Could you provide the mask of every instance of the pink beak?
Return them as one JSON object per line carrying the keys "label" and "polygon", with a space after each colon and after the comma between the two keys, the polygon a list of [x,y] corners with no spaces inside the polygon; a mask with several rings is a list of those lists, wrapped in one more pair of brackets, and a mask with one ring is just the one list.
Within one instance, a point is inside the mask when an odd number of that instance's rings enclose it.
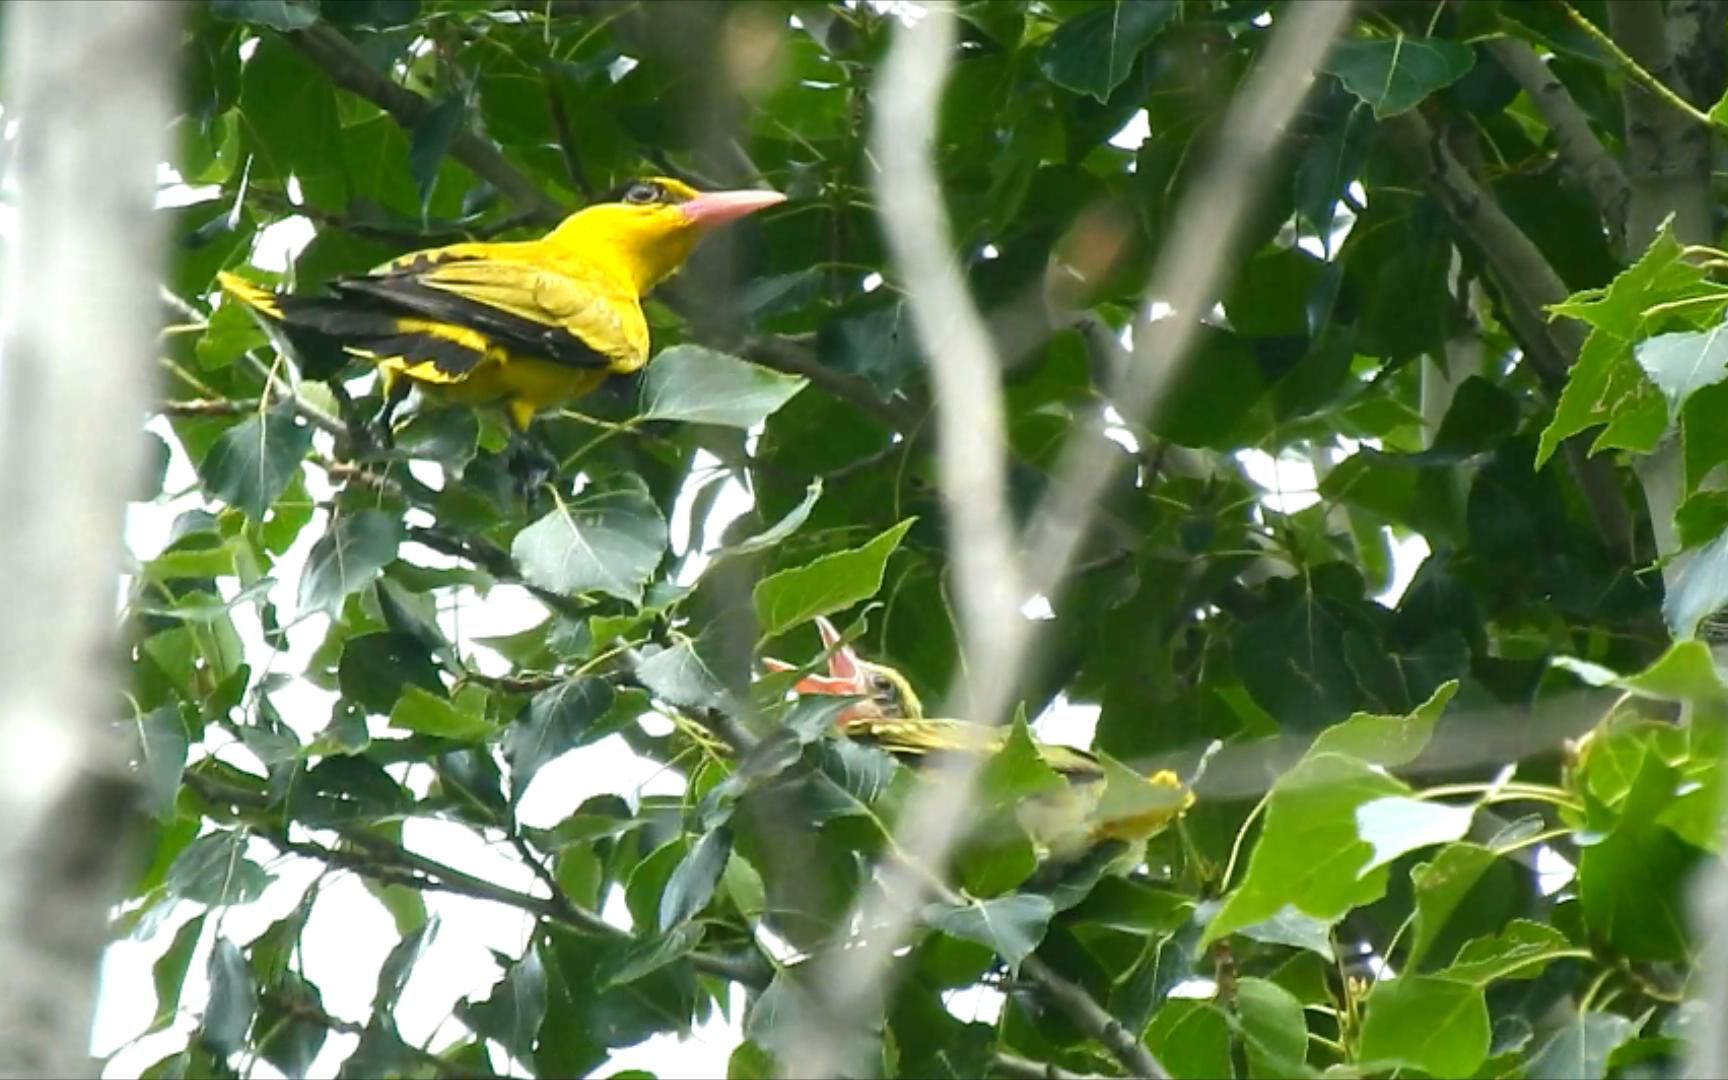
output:
{"label": "pink beak", "polygon": [[738,190],[701,193],[682,204],[680,208],[688,221],[699,228],[708,229],[786,201],[786,196],[777,192],[765,190]]}
{"label": "pink beak", "polygon": [[[807,675],[792,688],[799,694],[851,695],[865,693],[855,652],[849,646],[839,645],[843,637],[828,619],[819,616],[815,620],[825,648],[829,650],[827,675]],[[794,670],[796,666],[773,658],[763,657],[762,664],[771,672]]]}

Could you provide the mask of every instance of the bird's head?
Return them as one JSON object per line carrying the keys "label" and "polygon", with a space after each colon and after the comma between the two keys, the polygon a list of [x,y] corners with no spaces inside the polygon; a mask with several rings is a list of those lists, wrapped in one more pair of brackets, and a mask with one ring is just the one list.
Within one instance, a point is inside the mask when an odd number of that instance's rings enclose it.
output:
{"label": "bird's head", "polygon": [[755,189],[701,192],[674,178],[654,177],[627,182],[566,219],[553,233],[549,240],[597,255],[609,251],[630,275],[639,293],[644,293],[680,268],[702,235],[718,226],[786,200],[779,192]]}
{"label": "bird's head", "polygon": [[[806,675],[792,687],[797,693],[858,697],[862,699],[844,712],[838,722],[843,727],[850,721],[862,719],[922,719],[923,707],[905,676],[894,668],[862,660],[827,619],[818,616],[816,624],[828,654],[827,673]],[[765,657],[762,664],[771,671],[795,670],[796,665]]]}

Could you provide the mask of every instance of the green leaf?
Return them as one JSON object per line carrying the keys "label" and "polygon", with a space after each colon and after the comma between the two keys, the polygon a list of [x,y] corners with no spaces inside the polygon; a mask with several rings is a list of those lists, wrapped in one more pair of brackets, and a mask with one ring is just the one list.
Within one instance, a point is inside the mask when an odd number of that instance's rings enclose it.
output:
{"label": "green leaf", "polygon": [[416,686],[434,695],[444,695],[446,690],[438,674],[438,669],[420,641],[411,635],[392,632],[381,632],[361,635],[350,639],[344,645],[338,668],[338,685],[343,695],[378,715],[390,715],[405,687]]}
{"label": "green leaf", "polygon": [[1104,6],[1065,19],[1039,52],[1039,65],[1051,82],[1077,93],[1088,94],[1102,104],[1128,76],[1138,55],[1174,17],[1178,5],[1172,0],[1112,0]]}
{"label": "green leaf", "polygon": [[805,523],[821,495],[823,486],[821,476],[812,479],[801,502],[769,528],[738,543],[726,547],[716,554],[716,560],[723,557],[748,554],[772,548],[793,534]]}
{"label": "green leaf", "polygon": [[314,612],[336,613],[348,595],[358,591],[377,578],[385,565],[394,560],[402,537],[402,523],[397,519],[376,509],[341,515],[309,552],[299,586],[298,603],[302,615]]}
{"label": "green leaf", "polygon": [[1587,1012],[1578,1016],[1560,1030],[1530,1058],[1525,1075],[1531,1080],[1604,1080],[1608,1074],[1609,1057],[1614,1049],[1632,1037],[1639,1025],[1631,1019],[1610,1013]]}
{"label": "green leaf", "polygon": [[1370,106],[1379,120],[1410,110],[1431,94],[1457,81],[1473,67],[1474,53],[1466,44],[1442,39],[1415,39],[1400,35],[1393,39],[1356,39],[1337,42],[1321,69],[1338,77],[1348,90]]}
{"label": "green leaf", "polygon": [[1370,801],[1356,809],[1357,835],[1374,848],[1367,868],[1385,866],[1408,852],[1424,847],[1460,840],[1467,834],[1474,816],[1474,808],[1453,806],[1401,796],[1391,796]]}
{"label": "green leaf", "polygon": [[208,963],[209,995],[199,1033],[200,1040],[219,1056],[226,1056],[242,1049],[257,1006],[256,994],[250,969],[239,949],[225,938],[217,938]]}
{"label": "green leaf", "polygon": [[1728,532],[1699,547],[1682,553],[1672,560],[1670,583],[1663,601],[1663,617],[1676,638],[1691,638],[1697,633],[1700,622],[1728,604]]}
{"label": "green leaf", "polygon": [[1458,684],[1454,679],[1439,686],[1426,702],[1404,716],[1355,713],[1346,721],[1323,730],[1312,743],[1305,756],[1312,757],[1324,753],[1334,753],[1390,768],[1407,764],[1415,759],[1427,745],[1437,722],[1457,690]]}
{"label": "green leaf", "polygon": [[413,125],[409,157],[409,169],[419,195],[422,215],[427,211],[438,178],[440,166],[454,137],[461,131],[465,112],[464,100],[459,95],[453,95],[439,102]]}
{"label": "green leaf", "polygon": [[1013,968],[1034,951],[1042,940],[1055,909],[1047,896],[1021,893],[957,905],[935,903],[925,906],[923,914],[924,921],[933,928],[958,938],[990,946]]}
{"label": "green leaf", "polygon": [[1682,332],[1661,334],[1639,342],[1634,348],[1634,355],[1639,365],[1667,398],[1671,414],[1677,414],[1680,407],[1698,390],[1721,381],[1728,373],[1728,325],[1719,325],[1703,332]]}
{"label": "green leaf", "polygon": [[152,977],[157,1003],[155,1014],[149,1030],[155,1031],[165,1027],[174,1020],[178,1012],[185,978],[205,924],[206,915],[201,913],[182,925],[176,932],[171,944],[152,965]]}
{"label": "green leaf", "polygon": [[1631,960],[1681,962],[1687,955],[1687,930],[1684,883],[1703,852],[1687,843],[1658,821],[1680,787],[1681,775],[1652,749],[1646,749],[1617,821],[1604,839],[1585,847],[1578,867],[1579,891],[1588,928]]}
{"label": "green leaf", "polygon": [[1636,675],[1618,680],[1614,684],[1647,698],[1693,704],[1728,701],[1728,686],[1724,685],[1714,663],[1708,646],[1699,640],[1677,641],[1656,661]]}
{"label": "green leaf", "polygon": [[1416,906],[1414,936],[1403,968],[1412,971],[1417,970],[1449,920],[1497,856],[1488,848],[1469,843],[1454,843],[1443,848],[1431,861],[1416,865],[1411,874]]}
{"label": "green leaf", "polygon": [[1203,946],[1245,926],[1265,921],[1289,906],[1330,924],[1350,910],[1375,900],[1385,892],[1386,868],[1365,869],[1373,853],[1372,846],[1359,838],[1355,818],[1357,808],[1377,798],[1407,793],[1405,785],[1363,762],[1328,752],[1306,758],[1277,781],[1269,798],[1263,831],[1254,848],[1243,882],[1227,899],[1202,936]]}
{"label": "green leaf", "polygon": [[1236,995],[1239,1026],[1246,1045],[1250,1076],[1279,1078],[1301,1075],[1305,1064],[1308,1036],[1302,1003],[1286,989],[1266,979],[1246,976],[1238,981]]}
{"label": "green leaf", "polygon": [[703,652],[699,642],[686,639],[669,648],[648,655],[638,666],[637,675],[644,685],[657,696],[676,705],[689,708],[707,708],[721,703],[726,694],[726,685]]}
{"label": "green leaf", "polygon": [[1359,1055],[1362,1062],[1399,1063],[1420,1069],[1432,1076],[1470,1076],[1486,1058],[1490,1045],[1490,1021],[1482,990],[1476,986],[1439,977],[1407,975],[1377,983],[1367,998]]}
{"label": "green leaf", "polygon": [[1315,918],[1287,905],[1266,920],[1238,929],[1237,933],[1252,940],[1270,944],[1279,944],[1308,950],[1331,962],[1336,962],[1336,955],[1331,942],[1331,923]]}
{"label": "green leaf", "polygon": [[137,719],[139,735],[138,766],[143,784],[146,806],[151,814],[160,821],[171,821],[175,815],[175,803],[189,748],[189,741],[176,704],[167,704]]}
{"label": "green leaf", "polygon": [[1530,979],[1538,976],[1554,960],[1577,955],[1578,951],[1561,931],[1551,926],[1526,919],[1515,919],[1499,934],[1491,938],[1477,938],[1465,944],[1452,964],[1440,973],[1444,977],[1481,986],[1500,979]]}
{"label": "green leaf", "polygon": [[1013,806],[1042,793],[1066,788],[1068,781],[1048,764],[1033,741],[1022,710],[1017,713],[1001,749],[988,757],[980,769],[976,788],[978,805],[990,807]]}
{"label": "green leaf", "polygon": [[1176,1080],[1216,1080],[1234,1075],[1230,1052],[1230,1026],[1224,1012],[1212,1003],[1194,999],[1174,998],[1166,1001],[1154,1015],[1145,1033],[1144,1041],[1157,1059]]}
{"label": "green leaf", "polygon": [[1632,343],[1638,338],[1649,308],[1696,296],[1705,284],[1704,271],[1685,260],[1683,248],[1666,224],[1636,263],[1615,277],[1607,287],[1577,293],[1550,309],[1553,315],[1581,320],[1593,328],[1571,370],[1551,421],[1542,433],[1534,465],[1540,468],[1563,440],[1596,425],[1610,423],[1622,429],[1612,439],[1606,431],[1593,449],[1610,445],[1651,450],[1666,428],[1667,413],[1661,397],[1632,357]]}
{"label": "green leaf", "polygon": [[436,936],[440,925],[436,917],[432,917],[419,927],[407,934],[391,949],[379,969],[372,1006],[374,1014],[384,1017],[393,1012],[400,996],[422,955]]}
{"label": "green leaf", "polygon": [[283,494],[312,444],[312,430],[298,421],[289,405],[277,406],[262,416],[253,415],[223,432],[202,460],[198,472],[210,495],[242,511],[254,521],[261,521],[272,503]]}
{"label": "green leaf", "polygon": [[535,775],[542,767],[569,750],[602,736],[598,723],[613,707],[615,696],[610,683],[599,678],[578,677],[541,691],[505,733],[503,749],[512,774],[511,790],[512,802],[519,801]]}
{"label": "green leaf", "polygon": [[597,590],[635,605],[641,603],[643,587],[660,563],[669,535],[662,515],[644,491],[626,489],[583,496],[558,507],[516,535],[511,554],[529,583],[565,595]]}
{"label": "green leaf", "polygon": [[832,614],[876,594],[880,590],[886,563],[916,519],[910,517],[872,539],[862,547],[835,552],[806,565],[777,573],[756,583],[753,599],[762,638],[773,638],[817,616]]}
{"label": "green leaf", "polygon": [[468,742],[483,740],[494,728],[482,712],[477,714],[459,708],[444,697],[430,693],[415,685],[406,685],[389,714],[389,723],[393,727],[421,734]]}
{"label": "green leaf", "polygon": [[199,837],[186,846],[175,859],[168,871],[166,882],[169,892],[184,899],[211,906],[226,906],[247,903],[259,898],[275,877],[244,855],[247,837],[238,831],[216,831]]}
{"label": "green leaf", "polygon": [[600,973],[599,984],[606,989],[635,982],[684,957],[702,941],[706,928],[700,923],[685,922],[665,933],[633,940]]}
{"label": "green leaf", "polygon": [[808,385],[805,378],[785,374],[695,345],[683,344],[663,350],[647,368],[642,385],[640,411],[641,419],[701,423],[748,429],[762,422]]}
{"label": "green leaf", "polygon": [[731,852],[732,840],[730,831],[723,826],[710,830],[701,837],[671,874],[659,902],[658,925],[663,933],[681,926],[701,911],[711,899]]}
{"label": "green leaf", "polygon": [[513,1055],[522,1060],[531,1059],[536,1036],[547,1009],[548,1001],[547,978],[538,950],[531,947],[519,961],[509,967],[485,1001],[458,1006],[458,1016],[478,1033],[497,1042]]}
{"label": "green leaf", "polygon": [[238,303],[224,303],[211,316],[204,331],[199,337],[194,350],[194,356],[200,369],[211,370],[228,366],[248,350],[261,347],[269,342],[269,338],[249,309]]}
{"label": "green leaf", "polygon": [[328,1036],[327,1028],[315,1018],[324,1012],[321,995],[317,988],[293,971],[287,971],[273,984],[260,1002],[257,1015],[257,1049],[260,1055],[288,1077],[298,1080],[305,1077]]}

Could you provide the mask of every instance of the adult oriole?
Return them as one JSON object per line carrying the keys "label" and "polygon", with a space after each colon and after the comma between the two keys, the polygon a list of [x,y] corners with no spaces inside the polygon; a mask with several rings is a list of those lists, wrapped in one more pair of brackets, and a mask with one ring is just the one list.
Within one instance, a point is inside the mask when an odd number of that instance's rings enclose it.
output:
{"label": "adult oriole", "polygon": [[[1165,769],[1145,777],[1072,747],[1035,741],[1035,747],[1045,762],[1068,782],[1064,788],[1036,795],[1017,808],[1017,819],[1035,844],[1057,859],[1068,859],[1108,840],[1124,841],[1136,850],[1192,805],[1193,794],[1174,772]],[[827,653],[827,673],[806,675],[793,688],[800,694],[854,695],[861,699],[842,712],[837,722],[841,732],[853,739],[876,745],[903,759],[918,760],[940,752],[994,754],[1004,748],[1008,730],[951,719],[928,718],[906,677],[896,669],[861,659],[826,618],[815,620]],[[794,665],[765,657],[764,664],[771,671],[793,670]]]}
{"label": "adult oriole", "polygon": [[467,242],[406,254],[364,275],[337,278],[317,297],[272,292],[228,272],[218,275],[222,288],[281,334],[309,377],[328,377],[354,356],[377,366],[385,383],[387,415],[411,385],[442,399],[470,405],[503,404],[518,431],[526,431],[536,413],[588,393],[609,374],[627,374],[642,368],[649,356],[649,334],[641,297],[681,267],[702,234],[714,227],[783,201],[785,196],[765,189],[700,193],[676,179],[654,178],[634,181],[570,216],[542,239],[517,242]]}

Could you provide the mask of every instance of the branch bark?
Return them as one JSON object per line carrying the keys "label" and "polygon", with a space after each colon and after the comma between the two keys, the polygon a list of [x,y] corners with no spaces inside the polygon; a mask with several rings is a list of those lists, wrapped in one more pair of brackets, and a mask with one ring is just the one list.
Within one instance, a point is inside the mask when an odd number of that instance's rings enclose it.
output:
{"label": "branch bark", "polygon": [[18,221],[8,244],[5,362],[0,368],[0,496],[0,612],[0,799],[0,1043],[0,1076],[90,1075],[89,1048],[99,955],[128,863],[124,826],[134,812],[135,789],[114,727],[113,609],[124,509],[141,464],[138,428],[147,406],[160,316],[155,287],[164,250],[160,216],[152,213],[157,163],[167,155],[179,10],[146,2],[13,6],[6,20],[7,116],[22,123],[15,159]]}
{"label": "branch bark", "polygon": [[1594,201],[1616,252],[1624,252],[1630,190],[1628,180],[1618,161],[1609,154],[1591,128],[1589,120],[1565,86],[1527,43],[1509,36],[1487,42],[1489,52],[1524,89],[1550,128],[1561,162]]}
{"label": "branch bark", "polygon": [[[1627,172],[1631,187],[1627,234],[1630,251],[1642,251],[1670,212],[1674,215],[1675,236],[1683,243],[1709,243],[1713,234],[1709,185],[1711,128],[1689,116],[1679,95],[1676,63],[1666,27],[1663,5],[1639,0],[1613,0],[1608,7],[1611,44],[1620,50],[1665,93],[1659,93],[1635,76],[1628,78],[1621,91],[1626,115]],[[1581,26],[1591,26],[1583,17],[1572,13]]]}

